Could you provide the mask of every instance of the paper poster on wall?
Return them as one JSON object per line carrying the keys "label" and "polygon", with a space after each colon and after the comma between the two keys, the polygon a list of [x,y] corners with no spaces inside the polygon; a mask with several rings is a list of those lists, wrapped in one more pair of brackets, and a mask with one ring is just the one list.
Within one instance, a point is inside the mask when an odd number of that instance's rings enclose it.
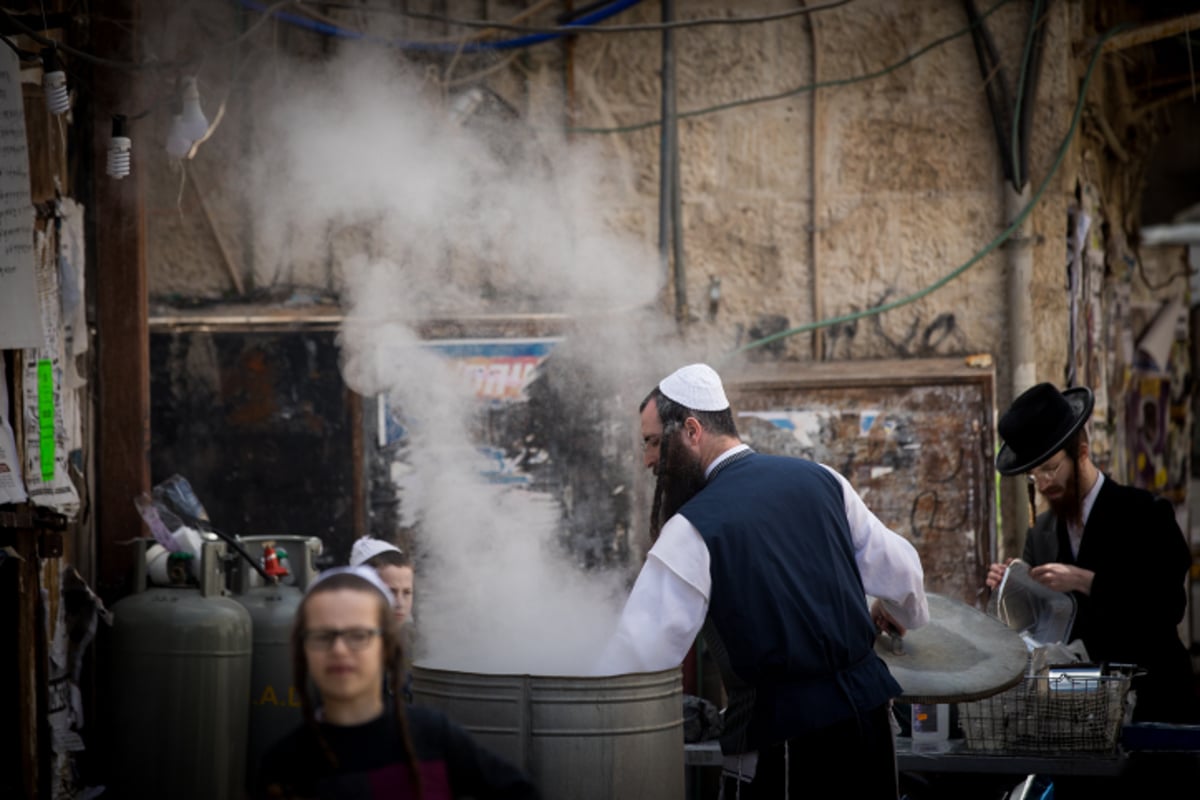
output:
{"label": "paper poster on wall", "polygon": [[[554,337],[521,339],[470,339],[430,341],[423,344],[454,363],[456,369],[467,378],[477,400],[487,404],[498,404],[520,402],[526,399],[525,391],[536,376],[538,370],[560,339]],[[379,447],[387,447],[403,440],[407,434],[403,411],[393,407],[386,395],[380,397],[378,428]]]}
{"label": "paper poster on wall", "polygon": [[79,511],[79,497],[69,471],[69,454],[79,445],[70,439],[71,431],[80,429],[68,416],[79,413],[79,404],[71,402],[73,391],[65,387],[67,359],[65,355],[61,321],[58,258],[50,236],[38,234],[36,256],[40,311],[43,326],[38,347],[24,350],[23,413],[25,452],[24,470],[26,487],[31,501],[38,505],[52,508],[72,520]]}
{"label": "paper poster on wall", "polygon": [[36,346],[41,342],[41,329],[33,248],[34,212],[30,195],[30,177],[19,60],[10,48],[0,48],[0,349],[14,349]]}
{"label": "paper poster on wall", "polygon": [[16,451],[14,433],[7,416],[8,396],[7,378],[0,358],[0,504],[24,502],[27,498],[21,475],[20,461]]}

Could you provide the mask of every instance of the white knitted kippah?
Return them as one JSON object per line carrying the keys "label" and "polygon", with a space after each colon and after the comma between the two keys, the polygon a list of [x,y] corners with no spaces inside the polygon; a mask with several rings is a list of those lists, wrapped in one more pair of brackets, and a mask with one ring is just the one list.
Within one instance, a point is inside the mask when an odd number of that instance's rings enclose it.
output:
{"label": "white knitted kippah", "polygon": [[310,594],[316,586],[328,578],[342,574],[350,574],[366,581],[383,594],[389,606],[394,607],[394,598],[391,589],[386,585],[373,568],[365,566],[347,566],[331,568],[320,572],[307,588],[305,593]]}
{"label": "white knitted kippah", "polygon": [[700,363],[683,366],[662,380],[659,385],[659,389],[667,398],[689,409],[699,411],[721,411],[730,407],[719,376],[710,366]]}
{"label": "white knitted kippah", "polygon": [[349,564],[355,566],[361,565],[371,558],[384,552],[393,551],[403,554],[402,550],[388,542],[368,536],[364,536],[356,540],[352,547]]}

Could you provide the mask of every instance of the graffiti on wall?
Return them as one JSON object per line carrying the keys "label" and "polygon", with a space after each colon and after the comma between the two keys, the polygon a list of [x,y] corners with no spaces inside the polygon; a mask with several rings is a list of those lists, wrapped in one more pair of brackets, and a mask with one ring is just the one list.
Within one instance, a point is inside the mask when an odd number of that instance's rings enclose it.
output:
{"label": "graffiti on wall", "polygon": [[888,385],[882,379],[872,389],[830,388],[762,392],[737,390],[733,400],[742,437],[758,451],[804,457],[831,466],[847,478],[880,520],[915,544],[925,566],[927,587],[973,602],[990,558],[994,520],[991,502],[990,425],[990,388],[972,383],[920,386]]}
{"label": "graffiti on wall", "polygon": [[1178,506],[1186,502],[1191,446],[1187,436],[1189,404],[1186,346],[1177,341],[1173,347],[1168,371],[1135,368],[1126,401],[1126,438],[1129,455],[1127,475],[1130,483],[1160,495]]}

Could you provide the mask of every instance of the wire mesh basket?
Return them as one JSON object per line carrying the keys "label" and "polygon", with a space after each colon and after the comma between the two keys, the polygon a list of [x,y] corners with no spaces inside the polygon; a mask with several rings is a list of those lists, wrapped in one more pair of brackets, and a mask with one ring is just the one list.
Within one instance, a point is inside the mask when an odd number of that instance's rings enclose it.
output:
{"label": "wire mesh basket", "polygon": [[1027,676],[1015,687],[982,700],[957,704],[965,749],[977,751],[1050,754],[1058,752],[1109,752],[1115,749],[1125,716],[1131,678],[1128,674],[1094,675],[1053,674],[1049,675]]}

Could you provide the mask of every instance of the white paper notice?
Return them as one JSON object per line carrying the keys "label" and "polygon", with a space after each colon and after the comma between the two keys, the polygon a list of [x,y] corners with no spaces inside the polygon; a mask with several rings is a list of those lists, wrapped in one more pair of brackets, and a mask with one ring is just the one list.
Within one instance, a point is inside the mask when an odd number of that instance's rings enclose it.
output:
{"label": "white paper notice", "polygon": [[0,359],[0,504],[24,502],[27,498],[21,475],[20,461],[16,451],[14,433],[7,416],[9,397],[6,374],[3,368],[3,359]]}
{"label": "white paper notice", "polygon": [[41,346],[24,350],[24,391],[23,408],[25,457],[24,473],[26,490],[34,504],[53,508],[73,520],[79,508],[79,498],[69,471],[69,456],[75,445],[67,437],[79,426],[67,424],[67,414],[79,412],[79,403],[64,401],[65,360],[59,306],[60,295],[58,261],[49,235],[39,234],[36,249],[38,286],[43,324]]}
{"label": "white paper notice", "polygon": [[42,336],[33,251],[34,211],[30,195],[29,167],[19,60],[11,49],[0,46],[0,349],[15,349],[40,345]]}

